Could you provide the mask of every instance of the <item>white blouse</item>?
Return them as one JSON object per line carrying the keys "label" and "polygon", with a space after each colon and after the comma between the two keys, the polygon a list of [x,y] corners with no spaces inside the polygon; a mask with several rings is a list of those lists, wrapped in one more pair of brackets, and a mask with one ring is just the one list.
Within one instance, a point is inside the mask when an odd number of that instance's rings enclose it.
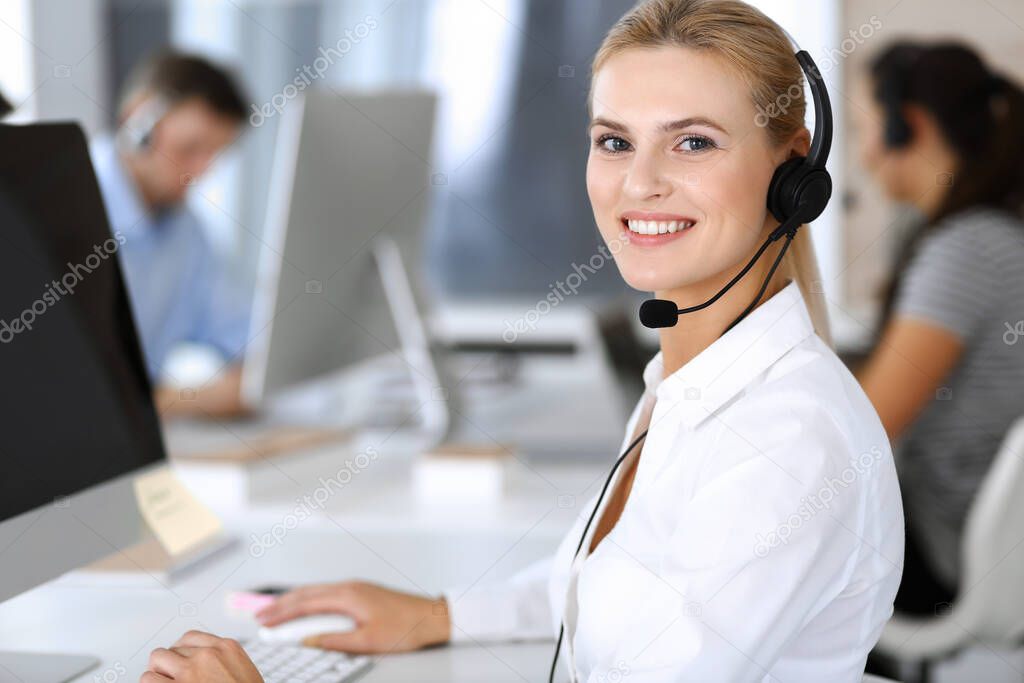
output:
{"label": "white blouse", "polygon": [[653,413],[631,491],[618,522],[589,556],[592,535],[630,459],[619,468],[575,563],[571,558],[597,494],[585,505],[555,555],[524,569],[508,581],[447,591],[454,641],[487,641],[553,637],[563,617],[566,629],[561,659],[574,683],[689,681],[860,681],[868,654],[890,615],[903,564],[903,511],[889,443],[878,416],[855,379],[834,353],[816,334],[797,283],[792,282],[666,379],[659,351],[643,372],[646,391],[631,415],[621,449],[628,447],[647,401],[654,401]]}

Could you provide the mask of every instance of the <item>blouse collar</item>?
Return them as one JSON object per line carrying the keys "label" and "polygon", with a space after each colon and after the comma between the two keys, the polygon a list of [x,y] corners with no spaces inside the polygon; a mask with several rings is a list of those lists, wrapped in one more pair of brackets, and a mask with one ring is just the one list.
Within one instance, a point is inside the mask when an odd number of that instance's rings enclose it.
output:
{"label": "blouse collar", "polygon": [[648,363],[644,370],[645,396],[654,395],[660,404],[671,404],[677,416],[687,428],[693,429],[742,390],[792,348],[814,333],[813,324],[798,284],[791,280],[783,289],[757,307],[730,330],[669,376],[663,379],[663,358],[660,350]]}

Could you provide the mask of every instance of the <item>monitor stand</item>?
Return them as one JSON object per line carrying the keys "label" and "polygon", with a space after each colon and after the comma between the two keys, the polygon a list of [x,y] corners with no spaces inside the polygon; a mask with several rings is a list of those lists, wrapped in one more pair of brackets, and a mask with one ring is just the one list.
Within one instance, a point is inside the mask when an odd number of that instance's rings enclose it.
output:
{"label": "monitor stand", "polygon": [[8,675],[13,675],[13,679],[27,683],[64,683],[96,667],[100,662],[95,657],[79,655],[64,655],[44,653],[21,653],[1,651],[0,656],[0,678],[6,679]]}
{"label": "monitor stand", "polygon": [[379,237],[374,240],[372,248],[379,276],[396,328],[406,363],[410,366],[412,380],[422,404],[420,411],[422,421],[420,427],[429,439],[428,450],[448,440],[454,428],[454,415],[459,413],[457,385],[446,367],[439,345],[432,342],[421,317],[410,279],[395,241],[386,237]]}

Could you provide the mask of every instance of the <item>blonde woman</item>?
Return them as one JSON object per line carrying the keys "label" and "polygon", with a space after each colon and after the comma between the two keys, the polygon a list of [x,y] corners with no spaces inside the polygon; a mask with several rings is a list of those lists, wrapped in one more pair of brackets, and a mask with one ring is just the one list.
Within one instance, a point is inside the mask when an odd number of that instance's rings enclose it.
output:
{"label": "blonde woman", "polygon": [[[626,453],[590,526],[582,514],[555,554],[506,581],[449,591],[438,597],[415,596],[359,582],[306,587],[285,595],[258,616],[269,625],[316,613],[343,613],[355,619],[354,631],[314,638],[319,647],[366,653],[408,650],[451,642],[554,637],[564,625],[564,663],[572,680],[595,683],[625,677],[632,681],[859,681],[867,656],[891,612],[903,562],[903,516],[887,435],[864,393],[830,348],[808,228],[802,227],[776,271],[771,268],[780,241],[714,304],[679,317],[678,324],[660,331],[660,350],[644,371],[646,391],[631,415],[623,444]],[[804,78],[785,33],[762,13],[737,0],[650,0],[635,7],[612,28],[593,61],[587,184],[597,226],[606,242],[616,242],[616,263],[627,284],[687,308],[706,302],[738,274],[780,224],[765,206],[775,168],[810,149],[803,98],[790,95]],[[259,676],[234,642],[193,631],[170,650],[156,650],[144,679],[255,681]]]}

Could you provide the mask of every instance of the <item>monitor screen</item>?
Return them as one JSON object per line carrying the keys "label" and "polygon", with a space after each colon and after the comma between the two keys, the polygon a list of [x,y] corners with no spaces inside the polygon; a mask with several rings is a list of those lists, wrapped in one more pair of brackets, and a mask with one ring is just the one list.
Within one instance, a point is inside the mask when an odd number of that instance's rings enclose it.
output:
{"label": "monitor screen", "polygon": [[82,132],[73,123],[26,126],[0,126],[0,273],[0,376],[2,380],[0,457],[4,470],[0,480],[0,522],[165,458],[159,427],[117,255],[125,238],[111,233]]}

